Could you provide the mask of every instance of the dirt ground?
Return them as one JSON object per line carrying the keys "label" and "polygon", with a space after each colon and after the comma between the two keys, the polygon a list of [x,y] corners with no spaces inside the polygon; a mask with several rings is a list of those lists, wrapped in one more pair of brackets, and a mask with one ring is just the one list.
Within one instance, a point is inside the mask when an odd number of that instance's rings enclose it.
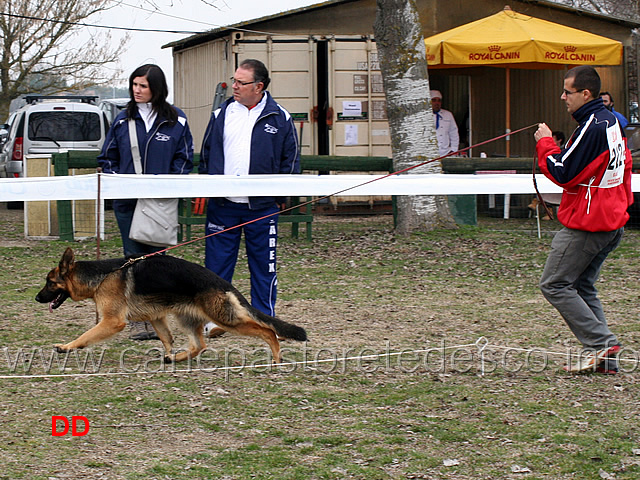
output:
{"label": "dirt ground", "polygon": [[[560,369],[577,345],[566,326],[537,290],[537,283],[557,222],[546,223],[543,239],[537,239],[533,219],[482,219],[480,227],[415,235],[409,238],[395,237],[390,216],[317,217],[313,242],[289,239],[287,226],[280,233],[278,316],[306,328],[309,343],[283,342],[285,359],[305,366],[287,370],[215,369],[269,363],[266,345],[255,339],[227,335],[209,342],[213,352],[199,364],[213,369],[206,372],[124,375],[123,354],[137,366],[149,361],[152,344],[134,345],[123,332],[93,352],[105,351],[101,377],[32,379],[3,378],[1,443],[6,445],[0,459],[9,473],[0,478],[82,478],[137,479],[195,478],[368,479],[513,479],[640,478],[640,470],[633,449],[640,446],[639,374],[634,370],[616,377],[568,376]],[[96,321],[92,302],[67,303],[51,314],[33,298],[66,246],[65,242],[24,240],[21,210],[8,210],[0,203],[0,254],[6,266],[0,318],[0,374],[7,375],[17,349],[47,348],[79,335]],[[630,231],[625,245],[611,255],[599,283],[611,327],[633,352],[640,343],[637,306],[640,296],[639,232]],[[92,420],[92,436],[58,439],[51,436],[51,415],[85,415]],[[100,253],[105,258],[120,256],[117,235],[112,223]],[[243,256],[238,263],[236,287],[248,296],[248,277]],[[75,242],[72,246],[80,259],[95,258],[95,243]],[[194,245],[187,258],[202,263],[203,247]],[[440,355],[437,349],[457,347],[458,357]],[[72,363],[64,372],[74,375],[82,370]],[[42,374],[35,362],[29,374]]]}

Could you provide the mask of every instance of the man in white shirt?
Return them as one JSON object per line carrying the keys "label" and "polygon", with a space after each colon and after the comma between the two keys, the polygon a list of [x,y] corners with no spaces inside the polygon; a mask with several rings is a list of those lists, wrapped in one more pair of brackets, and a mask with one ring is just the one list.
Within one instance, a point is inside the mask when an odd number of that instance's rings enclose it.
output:
{"label": "man in white shirt", "polygon": [[[281,106],[274,101],[267,89],[270,83],[269,72],[261,61],[254,59],[245,59],[238,67],[232,79],[233,97],[225,101],[212,115],[204,137],[200,158],[199,173],[204,174],[242,176],[246,175],[287,174],[300,173],[300,154],[297,135],[291,115]],[[274,316],[277,291],[276,260],[277,240],[277,212],[284,199],[270,196],[232,196],[211,198],[208,203],[206,231],[205,266],[231,284],[233,276],[243,231],[250,273],[251,291],[251,302],[254,307],[268,315]],[[221,333],[219,328],[207,332],[210,337]]]}
{"label": "man in white shirt", "polygon": [[436,90],[430,90],[432,108],[434,116],[434,120],[439,149],[439,155],[442,156],[459,150],[459,135],[458,128],[453,115],[449,110],[442,109],[442,95],[440,91]]}

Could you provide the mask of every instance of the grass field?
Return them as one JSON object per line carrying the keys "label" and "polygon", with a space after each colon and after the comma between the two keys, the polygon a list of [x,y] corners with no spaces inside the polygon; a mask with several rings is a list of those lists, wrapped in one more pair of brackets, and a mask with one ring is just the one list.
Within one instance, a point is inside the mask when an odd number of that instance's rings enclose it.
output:
{"label": "grass field", "polygon": [[[561,368],[579,347],[570,332],[536,287],[557,222],[544,222],[545,235],[538,240],[533,219],[480,219],[480,226],[401,237],[394,235],[391,217],[316,217],[313,243],[289,238],[287,226],[280,232],[278,315],[305,328],[309,335],[308,343],[283,342],[286,366],[271,368],[268,347],[258,340],[226,335],[209,341],[209,349],[191,365],[162,366],[158,342],[131,342],[124,331],[108,342],[68,356],[53,353],[52,344],[70,341],[96,322],[93,304],[68,302],[52,313],[33,300],[50,268],[56,265],[67,243],[56,241],[30,241],[23,238],[22,212],[8,210],[0,203],[0,243],[2,298],[0,320],[0,446],[0,479],[399,479],[640,479],[640,370],[639,366],[640,232],[629,229],[621,247],[609,256],[598,285],[612,329],[625,346],[621,375],[567,375]],[[84,416],[91,426],[85,436],[52,436],[52,416]],[[101,245],[102,258],[121,256],[113,219],[109,218],[107,239]],[[177,256],[203,263],[203,245],[199,242],[173,252]],[[245,259],[239,260],[235,286],[248,296],[249,288]],[[95,242],[73,242],[78,259],[95,259]]]}

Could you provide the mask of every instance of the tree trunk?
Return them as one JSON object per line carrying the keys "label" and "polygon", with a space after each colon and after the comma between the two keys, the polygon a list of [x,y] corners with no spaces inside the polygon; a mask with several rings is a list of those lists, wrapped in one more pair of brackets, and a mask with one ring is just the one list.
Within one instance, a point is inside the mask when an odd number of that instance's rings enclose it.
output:
{"label": "tree trunk", "polygon": [[[387,112],[390,128],[394,170],[398,171],[438,157],[438,147],[429,94],[429,86],[424,39],[414,0],[377,0],[377,13],[374,25],[374,32],[387,103]],[[447,198],[443,196],[398,196],[398,218],[397,231],[403,235],[418,230],[432,230],[436,228],[455,228],[455,223],[449,211]],[[442,173],[441,163],[437,161],[410,170],[408,174]]]}

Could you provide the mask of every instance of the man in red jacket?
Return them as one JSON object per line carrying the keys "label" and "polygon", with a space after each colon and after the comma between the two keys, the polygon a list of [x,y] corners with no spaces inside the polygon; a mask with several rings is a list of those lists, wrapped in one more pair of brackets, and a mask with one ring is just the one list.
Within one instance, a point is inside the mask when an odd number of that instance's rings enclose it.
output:
{"label": "man in red jacket", "polygon": [[621,347],[615,335],[610,331],[594,284],[598,278],[602,265],[609,253],[617,247],[623,237],[623,228],[629,217],[627,210],[633,201],[631,190],[631,156],[624,134],[616,117],[605,108],[599,96],[602,81],[592,66],[579,66],[568,71],[564,80],[564,88],[561,98],[566,104],[568,111],[579,124],[564,148],[558,147],[553,140],[551,130],[543,122],[534,134],[539,166],[544,175],[564,189],[557,217],[564,227],[553,239],[550,252],[540,282],[540,287],[544,296],[559,312],[584,348],[578,362],[564,367],[568,372],[591,371],[614,374],[618,372],[617,357]]}

